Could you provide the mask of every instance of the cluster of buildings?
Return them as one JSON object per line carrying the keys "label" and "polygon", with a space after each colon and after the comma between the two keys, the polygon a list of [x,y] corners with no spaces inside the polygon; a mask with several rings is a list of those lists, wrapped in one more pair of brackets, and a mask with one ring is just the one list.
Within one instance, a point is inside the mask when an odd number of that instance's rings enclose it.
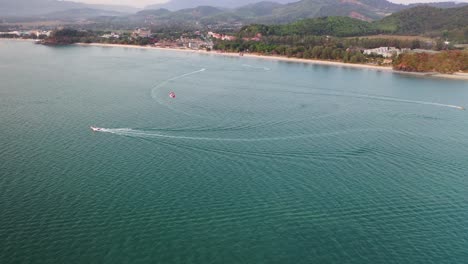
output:
{"label": "cluster of buildings", "polygon": [[[158,47],[177,48],[185,48],[197,50],[200,49],[212,49],[214,44],[211,39],[217,39],[222,40],[233,41],[237,39],[237,37],[229,35],[216,33],[212,31],[208,32],[206,36],[199,31],[195,31],[194,35],[199,37],[190,38],[185,35],[181,36],[180,38],[175,40],[171,40],[163,39],[152,42],[154,46]],[[108,39],[120,39],[125,37],[134,39],[141,38],[149,38],[153,37],[152,33],[150,29],[140,28],[136,28],[129,36],[126,34],[120,34],[115,32],[107,33],[101,36],[101,38]],[[263,36],[259,33],[251,38],[243,38],[243,40],[248,41],[260,41]]]}
{"label": "cluster of buildings", "polygon": [[233,36],[222,34],[217,33],[209,31],[207,35],[212,38],[216,39],[232,41],[238,39],[234,36]]}
{"label": "cluster of buildings", "polygon": [[0,36],[6,36],[25,37],[29,37],[34,36],[38,38],[43,37],[48,37],[51,35],[52,31],[34,30],[30,30],[28,31],[14,31],[4,32],[0,32]]}
{"label": "cluster of buildings", "polygon": [[213,47],[213,42],[208,40],[207,41],[200,39],[190,38],[180,37],[180,38],[177,42],[178,46],[196,50],[199,49],[207,49],[205,48],[212,49]]}
{"label": "cluster of buildings", "polygon": [[[151,30],[142,28],[138,28],[131,33],[131,37],[136,39],[137,38],[149,38],[153,35],[152,34]],[[121,35],[117,33],[113,32],[109,33],[111,34],[105,34],[101,36],[101,38],[110,39],[120,39],[121,37]]]}
{"label": "cluster of buildings", "polygon": [[161,40],[154,44],[155,47],[170,48],[183,48],[196,50],[201,49],[212,49],[214,44],[210,41],[206,41],[201,39],[193,38],[180,37],[180,38],[174,41],[175,40]]}
{"label": "cluster of buildings", "polygon": [[109,34],[105,34],[101,36],[102,38],[109,39],[119,39],[120,37],[120,35],[116,33],[113,32]]}
{"label": "cluster of buildings", "polygon": [[379,55],[385,58],[389,58],[395,55],[398,55],[402,53],[408,52],[411,50],[409,49],[400,49],[393,47],[378,47],[380,48],[368,49],[364,50],[363,53],[363,54],[368,55]]}
{"label": "cluster of buildings", "polygon": [[147,29],[139,28],[132,32],[132,37],[136,38],[139,37],[143,38],[147,38],[151,37],[152,33],[151,30]]}
{"label": "cluster of buildings", "polygon": [[[213,32],[209,31],[207,35],[212,38],[217,39],[231,41],[233,41],[237,39],[235,36],[226,35]],[[244,37],[245,38],[241,38],[245,41],[260,41],[262,37],[262,35],[261,33],[257,33],[254,37],[250,38]]]}

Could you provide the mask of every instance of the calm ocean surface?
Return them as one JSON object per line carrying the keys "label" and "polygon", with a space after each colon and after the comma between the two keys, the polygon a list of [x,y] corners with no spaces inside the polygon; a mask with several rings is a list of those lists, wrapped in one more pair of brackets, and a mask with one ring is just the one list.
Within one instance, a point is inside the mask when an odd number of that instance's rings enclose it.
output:
{"label": "calm ocean surface", "polygon": [[[419,78],[378,71],[312,65],[166,51],[94,47],[47,47],[19,41],[0,41],[0,263],[468,263],[468,113],[450,105],[468,107],[468,82]],[[103,132],[91,132],[90,125],[104,128]],[[170,91],[177,93],[174,100],[167,95]]]}

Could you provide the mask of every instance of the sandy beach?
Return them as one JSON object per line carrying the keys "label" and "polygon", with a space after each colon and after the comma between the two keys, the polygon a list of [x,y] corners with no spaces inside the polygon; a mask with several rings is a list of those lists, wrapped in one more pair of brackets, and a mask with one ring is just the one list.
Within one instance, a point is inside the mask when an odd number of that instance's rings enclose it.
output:
{"label": "sandy beach", "polygon": [[[253,54],[245,54],[241,57],[279,61],[322,65],[326,65],[340,67],[356,68],[390,72],[398,74],[408,75],[426,78],[438,78],[460,80],[468,81],[468,73],[463,73],[445,74],[434,72],[425,73],[413,72],[395,71],[389,66],[381,66],[366,64],[355,64],[332,61],[314,60],[310,59],[290,58],[282,56],[276,56]],[[221,52],[215,51],[196,50],[177,48],[166,48],[146,46],[115,44],[93,43],[78,43],[73,45],[82,46],[111,47],[126,48],[138,49],[157,50],[194,53],[209,55],[227,56],[234,57],[240,57],[238,53]],[[34,41],[35,40],[12,39],[8,40],[12,40]]]}
{"label": "sandy beach", "polygon": [[[291,58],[280,56],[276,56],[253,54],[245,54],[244,52],[243,57],[279,61],[322,65],[326,65],[340,67],[356,68],[390,72],[398,74],[408,75],[428,78],[438,78],[460,80],[468,81],[468,73],[463,73],[445,74],[434,72],[426,73],[395,71],[389,66],[381,66],[365,64],[353,64],[334,61],[328,61],[305,59],[295,58]],[[148,49],[184,52],[212,55],[236,57],[240,57],[238,53],[220,52],[214,51],[194,50],[188,49],[166,48],[146,46],[126,45],[117,44],[85,43],[79,43],[75,45],[84,46],[113,47],[125,48]]]}
{"label": "sandy beach", "polygon": [[[340,62],[330,61],[315,60],[295,58],[291,58],[280,56],[275,56],[255,54],[248,54],[244,53],[242,57],[251,58],[270,60],[292,62],[301,63],[316,64],[336,66],[358,68],[372,69],[376,70],[385,71],[393,71],[391,67],[387,66],[381,66],[361,64],[352,64]],[[112,44],[90,43],[91,44],[83,43],[79,43],[75,45],[84,46],[113,47],[145,49],[163,50],[170,51],[185,52],[203,54],[236,57],[240,57],[238,53],[226,52],[211,51],[199,50],[168,48],[145,46],[128,45]]]}

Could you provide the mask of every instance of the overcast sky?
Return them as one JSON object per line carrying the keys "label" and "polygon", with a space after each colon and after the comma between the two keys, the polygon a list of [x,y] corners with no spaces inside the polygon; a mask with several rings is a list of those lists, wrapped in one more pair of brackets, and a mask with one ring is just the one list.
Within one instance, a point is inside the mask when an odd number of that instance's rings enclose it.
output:
{"label": "overcast sky", "polygon": [[[127,5],[141,7],[143,7],[150,4],[154,4],[167,2],[170,0],[71,0],[77,2],[81,2],[97,4],[108,4]],[[454,1],[452,0],[390,0],[391,2],[398,3],[409,4],[407,3],[429,2],[435,2]],[[457,2],[468,2],[468,0],[454,0]],[[223,0],[218,0],[221,1]]]}

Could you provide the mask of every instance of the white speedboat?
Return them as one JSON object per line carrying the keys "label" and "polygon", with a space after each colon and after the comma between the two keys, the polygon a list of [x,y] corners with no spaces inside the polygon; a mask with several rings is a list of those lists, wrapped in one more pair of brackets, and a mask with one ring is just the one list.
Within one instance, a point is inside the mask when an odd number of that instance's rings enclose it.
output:
{"label": "white speedboat", "polygon": [[101,132],[104,130],[102,128],[94,127],[95,126],[90,126],[90,129],[95,132]]}

